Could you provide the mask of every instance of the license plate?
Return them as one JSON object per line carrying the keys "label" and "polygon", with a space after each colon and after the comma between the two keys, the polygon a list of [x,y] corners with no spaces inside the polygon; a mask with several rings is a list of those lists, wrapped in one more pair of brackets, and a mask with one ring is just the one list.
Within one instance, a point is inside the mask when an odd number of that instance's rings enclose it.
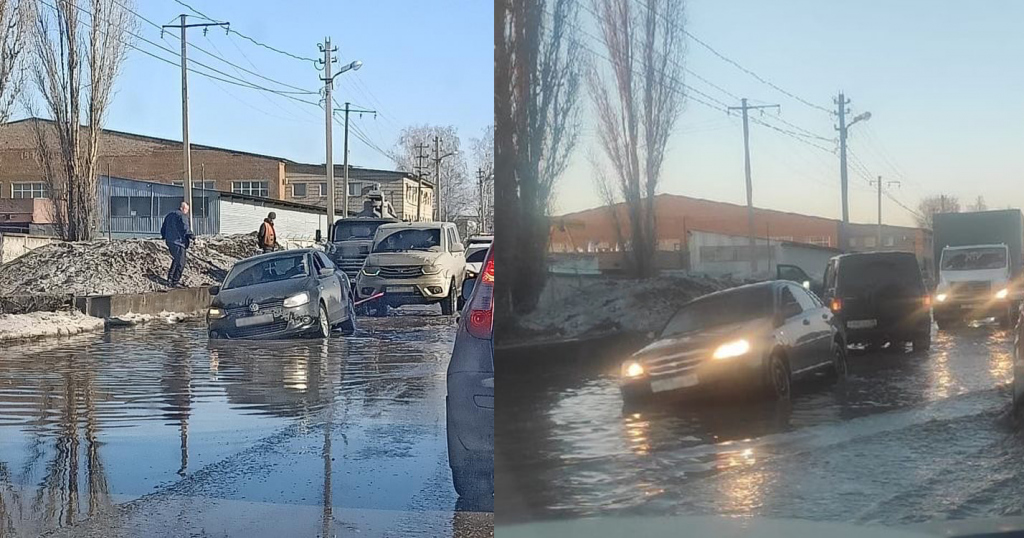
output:
{"label": "license plate", "polygon": [[237,319],[235,323],[237,327],[243,327],[264,324],[273,322],[274,318],[273,314],[265,314]]}
{"label": "license plate", "polygon": [[851,320],[847,322],[847,327],[853,329],[857,329],[874,328],[877,324],[877,320],[873,319],[866,320]]}
{"label": "license plate", "polygon": [[416,288],[412,286],[396,286],[392,287],[388,287],[386,292],[397,293],[412,293],[416,291]]}
{"label": "license plate", "polygon": [[661,392],[694,386],[698,384],[699,380],[697,374],[689,374],[685,375],[662,380],[656,380],[651,382],[651,388],[652,392]]}

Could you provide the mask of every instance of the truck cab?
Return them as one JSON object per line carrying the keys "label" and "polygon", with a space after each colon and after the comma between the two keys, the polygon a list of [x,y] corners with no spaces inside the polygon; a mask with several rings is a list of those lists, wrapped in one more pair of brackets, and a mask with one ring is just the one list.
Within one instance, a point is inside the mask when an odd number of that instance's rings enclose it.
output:
{"label": "truck cab", "polygon": [[401,221],[394,218],[349,217],[337,220],[329,232],[328,240],[324,247],[325,252],[334,264],[345,272],[353,284],[357,281],[361,269],[370,252],[377,229],[382,225]]}
{"label": "truck cab", "polygon": [[995,317],[1004,328],[1009,326],[1014,322],[1015,305],[1020,302],[1020,291],[1011,285],[1012,279],[1009,247],[1005,244],[985,244],[942,248],[938,272],[939,280],[936,290],[934,309],[935,317],[941,328],[969,319]]}

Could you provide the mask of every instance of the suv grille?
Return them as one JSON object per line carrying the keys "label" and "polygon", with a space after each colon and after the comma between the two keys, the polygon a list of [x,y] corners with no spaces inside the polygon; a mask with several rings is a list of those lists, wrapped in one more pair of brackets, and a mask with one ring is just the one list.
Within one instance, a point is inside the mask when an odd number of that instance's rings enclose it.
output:
{"label": "suv grille", "polygon": [[422,266],[382,266],[380,269],[380,276],[388,278],[414,278],[423,275]]}
{"label": "suv grille", "polygon": [[288,326],[288,320],[281,319],[268,324],[244,327],[229,329],[230,336],[237,338],[244,338],[278,332],[286,330]]}

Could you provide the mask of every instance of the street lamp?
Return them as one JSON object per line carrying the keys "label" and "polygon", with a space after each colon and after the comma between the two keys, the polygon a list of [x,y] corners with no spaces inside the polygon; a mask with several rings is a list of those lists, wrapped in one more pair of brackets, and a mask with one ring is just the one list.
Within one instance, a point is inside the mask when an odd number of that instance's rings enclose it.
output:
{"label": "street lamp", "polygon": [[362,65],[363,65],[361,61],[356,60],[345,66],[339,69],[339,70],[336,74],[332,76],[332,80],[339,75],[348,71],[352,70],[354,71],[360,69]]}
{"label": "street lamp", "polygon": [[854,117],[852,121],[845,127],[849,128],[854,124],[860,121],[865,121],[870,120],[872,116],[870,112],[865,112]]}

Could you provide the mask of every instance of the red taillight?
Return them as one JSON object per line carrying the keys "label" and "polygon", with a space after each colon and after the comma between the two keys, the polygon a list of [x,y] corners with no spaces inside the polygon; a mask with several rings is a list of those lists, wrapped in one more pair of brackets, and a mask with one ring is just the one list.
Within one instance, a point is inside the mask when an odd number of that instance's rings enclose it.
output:
{"label": "red taillight", "polygon": [[491,338],[493,330],[493,300],[494,272],[493,249],[492,249],[485,264],[484,269],[478,278],[478,284],[473,292],[469,308],[468,321],[466,327],[467,331],[476,338]]}
{"label": "red taillight", "polygon": [[834,312],[839,312],[842,308],[842,303],[841,299],[837,298],[832,298],[830,304],[830,309]]}

